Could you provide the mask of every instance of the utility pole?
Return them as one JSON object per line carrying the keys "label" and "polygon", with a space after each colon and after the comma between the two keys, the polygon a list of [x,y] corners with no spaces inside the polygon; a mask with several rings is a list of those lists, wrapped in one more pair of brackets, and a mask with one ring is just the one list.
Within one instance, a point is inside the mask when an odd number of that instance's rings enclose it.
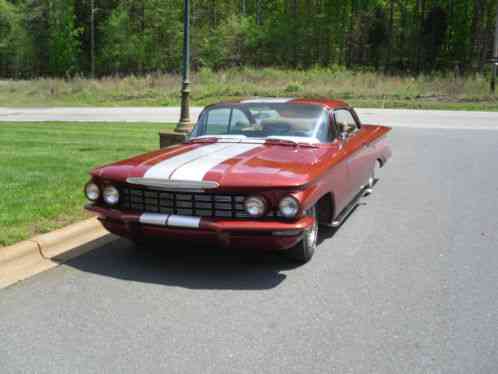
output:
{"label": "utility pole", "polygon": [[190,0],[184,0],[184,24],[183,59],[183,74],[182,78],[181,103],[181,115],[180,120],[175,129],[175,132],[180,133],[187,133],[192,130],[193,124],[190,118],[190,41]]}
{"label": "utility pole", "polygon": [[91,76],[93,80],[95,77],[95,4],[95,0],[91,0]]}
{"label": "utility pole", "polygon": [[498,5],[497,3],[496,14],[496,22],[495,33],[493,51],[492,72],[491,87],[491,91],[494,95],[496,91],[497,63],[498,65]]}

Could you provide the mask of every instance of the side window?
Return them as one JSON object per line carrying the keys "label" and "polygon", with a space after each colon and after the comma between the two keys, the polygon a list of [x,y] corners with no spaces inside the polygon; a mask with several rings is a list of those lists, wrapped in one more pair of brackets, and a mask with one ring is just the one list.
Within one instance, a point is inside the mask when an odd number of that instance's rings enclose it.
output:
{"label": "side window", "polygon": [[231,110],[228,108],[221,108],[219,109],[213,109],[208,112],[207,117],[205,123],[205,129],[204,133],[207,135],[220,135],[227,134],[229,125],[230,118],[230,114]]}
{"label": "side window", "polygon": [[238,109],[234,109],[231,116],[230,125],[230,133],[235,134],[237,134],[250,127],[250,124],[249,120],[244,112]]}
{"label": "side window", "polygon": [[316,137],[319,139],[321,143],[327,143],[332,141],[333,139],[333,135],[330,126],[330,120],[329,113],[325,110],[322,114],[319,125],[318,124],[318,129]]}
{"label": "side window", "polygon": [[348,132],[348,133],[352,133],[358,130],[359,128],[357,122],[349,111],[343,109],[335,111],[334,116],[335,120],[336,128],[339,133],[342,129]]}
{"label": "side window", "polygon": [[241,109],[223,108],[209,110],[203,114],[199,121],[199,123],[192,135],[194,136],[209,135],[217,135],[240,134],[251,126],[247,116]]}

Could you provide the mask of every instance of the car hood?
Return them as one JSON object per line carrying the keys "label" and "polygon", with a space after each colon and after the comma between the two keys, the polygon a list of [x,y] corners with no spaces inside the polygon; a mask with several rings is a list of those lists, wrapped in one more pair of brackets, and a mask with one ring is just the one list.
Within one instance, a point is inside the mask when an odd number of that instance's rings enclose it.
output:
{"label": "car hood", "polygon": [[252,143],[217,142],[201,144],[188,143],[149,153],[95,169],[92,176],[117,182],[127,182],[129,178],[166,181],[170,183],[186,181],[194,182],[213,182],[223,188],[249,187],[256,188],[285,188],[302,186],[308,184],[318,172],[324,159],[333,151],[333,147],[289,145],[261,143]]}

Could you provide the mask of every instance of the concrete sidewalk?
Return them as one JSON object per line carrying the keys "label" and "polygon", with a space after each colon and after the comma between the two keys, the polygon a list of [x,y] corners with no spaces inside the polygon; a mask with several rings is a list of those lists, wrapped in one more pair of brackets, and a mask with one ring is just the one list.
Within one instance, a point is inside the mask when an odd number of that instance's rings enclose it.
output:
{"label": "concrete sidewalk", "polygon": [[[178,121],[180,113],[180,107],[142,107],[98,108],[82,107],[80,108],[0,108],[0,122],[38,122],[51,121],[74,122],[143,122],[174,123]],[[393,127],[412,128],[466,129],[485,130],[498,130],[498,112],[450,111],[436,111],[393,109],[357,109],[363,123],[382,124]],[[193,107],[191,111],[192,119],[196,120],[202,109],[201,107]]]}

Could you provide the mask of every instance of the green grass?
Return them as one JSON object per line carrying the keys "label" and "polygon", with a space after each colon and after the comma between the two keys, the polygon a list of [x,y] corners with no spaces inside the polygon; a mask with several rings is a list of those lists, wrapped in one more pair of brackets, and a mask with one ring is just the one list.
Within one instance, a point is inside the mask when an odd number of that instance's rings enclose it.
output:
{"label": "green grass", "polygon": [[111,162],[158,148],[159,139],[158,134],[159,130],[172,127],[172,125],[158,124],[51,123],[0,123],[0,246],[5,246],[77,221],[89,216],[83,209],[85,202],[83,194],[83,186],[89,178],[88,173],[94,166]]}
{"label": "green grass", "polygon": [[[352,71],[337,67],[329,69],[317,68],[304,71],[269,68],[256,69],[252,68],[231,69],[217,72],[205,69],[193,74],[192,101],[194,105],[205,105],[222,100],[256,96],[283,96],[319,98],[324,97],[345,99],[357,107],[433,109],[478,110],[498,111],[498,97],[490,94],[488,77],[477,75],[456,78],[451,74],[421,75],[415,78],[408,76],[393,76],[367,71]],[[179,106],[180,76],[172,74],[152,74],[144,77],[129,76],[124,78],[110,77],[95,80],[76,78],[71,80],[57,79],[38,79],[30,81],[16,81],[8,80],[0,81],[0,106]]]}

